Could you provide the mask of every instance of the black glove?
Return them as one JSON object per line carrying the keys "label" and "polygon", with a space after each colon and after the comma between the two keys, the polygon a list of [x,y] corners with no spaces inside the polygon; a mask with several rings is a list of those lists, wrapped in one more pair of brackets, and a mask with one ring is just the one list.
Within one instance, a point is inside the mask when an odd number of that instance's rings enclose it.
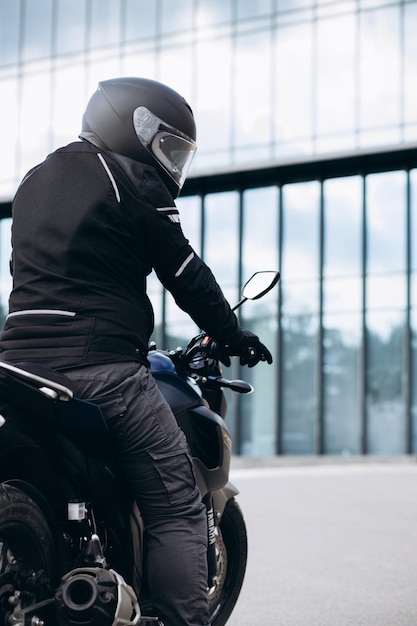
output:
{"label": "black glove", "polygon": [[262,344],[257,336],[248,330],[241,329],[238,338],[231,343],[224,346],[220,344],[213,342],[212,351],[213,355],[228,367],[231,363],[229,356],[240,356],[240,365],[248,365],[249,368],[253,367],[261,361],[265,361],[271,365],[273,360],[271,354],[264,344]]}

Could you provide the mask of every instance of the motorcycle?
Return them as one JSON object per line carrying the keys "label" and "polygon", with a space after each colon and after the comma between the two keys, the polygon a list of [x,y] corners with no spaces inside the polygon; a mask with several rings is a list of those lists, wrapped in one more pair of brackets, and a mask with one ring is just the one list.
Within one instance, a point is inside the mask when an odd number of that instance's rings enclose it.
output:
{"label": "motorcycle", "polygon": [[[154,613],[149,598],[144,560],[144,528],[140,512],[118,472],[105,422],[97,405],[73,397],[70,380],[61,374],[34,363],[11,364],[0,360],[0,626],[109,626],[164,625]],[[208,576],[207,589],[212,626],[225,625],[238,598],[244,578],[247,558],[247,536],[244,518],[236,499],[239,491],[229,480],[232,441],[224,419],[226,415],[225,388],[244,395],[254,390],[246,381],[223,379],[213,340],[201,333],[184,348],[166,351],[150,346],[148,357],[152,373],[186,435],[191,450],[196,477],[207,512],[208,546]],[[278,283],[279,272],[256,272],[245,285],[235,309],[247,300],[260,298]]]}

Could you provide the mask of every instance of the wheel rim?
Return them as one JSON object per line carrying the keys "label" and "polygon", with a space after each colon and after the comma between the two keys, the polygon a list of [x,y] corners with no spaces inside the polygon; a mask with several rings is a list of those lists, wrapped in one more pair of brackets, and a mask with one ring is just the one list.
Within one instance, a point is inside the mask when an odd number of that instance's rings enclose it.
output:
{"label": "wheel rim", "polygon": [[220,610],[221,604],[219,603],[216,611],[212,613],[214,607],[219,600],[224,588],[227,574],[228,562],[227,552],[221,533],[220,529],[216,528],[216,540],[215,544],[216,556],[216,580],[214,586],[209,589],[208,596],[209,611],[210,611],[212,618]]}
{"label": "wheel rim", "polygon": [[216,541],[217,575],[216,584],[209,590],[208,599],[210,618],[213,626],[225,626],[238,598],[242,584],[246,567],[247,553],[247,540],[246,529],[240,508],[233,498],[228,503],[223,513],[220,524],[216,529]]}
{"label": "wheel rim", "polygon": [[42,550],[37,541],[24,525],[16,523],[3,525],[0,529],[0,612],[2,624],[11,623],[12,616],[27,607],[50,597],[52,593],[48,577],[44,570]]}
{"label": "wheel rim", "polygon": [[9,546],[7,542],[0,538],[0,577],[2,573],[3,574],[7,566],[12,563],[15,559],[14,555]]}

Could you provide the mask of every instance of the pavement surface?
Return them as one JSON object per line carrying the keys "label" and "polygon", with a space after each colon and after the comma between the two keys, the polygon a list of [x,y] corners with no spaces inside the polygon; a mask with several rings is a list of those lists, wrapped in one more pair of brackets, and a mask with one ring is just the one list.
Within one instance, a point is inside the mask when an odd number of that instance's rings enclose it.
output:
{"label": "pavement surface", "polygon": [[236,457],[232,461],[231,479],[240,490],[238,501],[244,513],[248,529],[249,555],[247,571],[241,595],[227,626],[417,626],[417,463],[415,457],[336,457],[251,459]]}

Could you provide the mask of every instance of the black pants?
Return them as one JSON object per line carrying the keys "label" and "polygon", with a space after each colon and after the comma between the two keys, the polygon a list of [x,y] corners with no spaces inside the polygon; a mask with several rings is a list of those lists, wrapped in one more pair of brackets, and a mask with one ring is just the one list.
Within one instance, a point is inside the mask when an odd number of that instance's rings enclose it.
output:
{"label": "black pants", "polygon": [[120,463],[139,506],[146,530],[148,575],[155,610],[166,626],[209,626],[207,599],[207,569],[206,560],[207,538],[207,523],[205,509],[196,483],[187,442],[183,433],[179,428],[172,412],[159,390],[149,370],[139,363],[117,363],[76,368],[65,372],[74,383],[76,396],[93,401],[100,406],[114,441]]}

